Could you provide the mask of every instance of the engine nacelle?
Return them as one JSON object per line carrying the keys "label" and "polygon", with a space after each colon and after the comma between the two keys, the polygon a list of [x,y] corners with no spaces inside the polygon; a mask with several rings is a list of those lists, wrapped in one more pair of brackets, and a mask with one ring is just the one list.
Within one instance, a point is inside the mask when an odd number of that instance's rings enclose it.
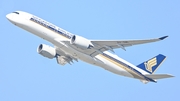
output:
{"label": "engine nacelle", "polygon": [[89,42],[91,41],[85,38],[80,36],[74,35],[71,39],[70,43],[78,47],[79,48],[84,49],[88,49],[94,46],[93,45],[91,42]]}
{"label": "engine nacelle", "polygon": [[40,44],[37,49],[37,52],[43,56],[48,58],[51,59],[55,57],[56,56],[56,52],[55,48],[52,47],[44,44]]}

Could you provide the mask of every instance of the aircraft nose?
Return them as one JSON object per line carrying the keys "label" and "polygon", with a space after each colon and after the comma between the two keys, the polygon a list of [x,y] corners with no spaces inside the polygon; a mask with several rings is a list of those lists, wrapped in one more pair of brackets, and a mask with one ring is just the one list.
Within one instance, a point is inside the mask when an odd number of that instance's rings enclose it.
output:
{"label": "aircraft nose", "polygon": [[11,14],[7,14],[6,17],[8,20],[12,21],[13,17],[13,15]]}

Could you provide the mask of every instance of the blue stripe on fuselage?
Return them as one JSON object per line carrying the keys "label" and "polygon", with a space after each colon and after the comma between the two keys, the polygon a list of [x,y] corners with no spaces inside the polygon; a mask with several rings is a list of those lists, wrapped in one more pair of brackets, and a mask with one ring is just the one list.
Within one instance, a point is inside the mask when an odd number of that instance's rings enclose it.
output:
{"label": "blue stripe on fuselage", "polygon": [[[71,39],[72,35],[73,34],[67,33],[66,34],[64,30],[60,30],[60,28],[56,29],[56,26],[52,24],[50,24],[50,23],[43,20],[37,17],[32,16],[34,17],[30,18],[30,21],[32,21],[46,28],[59,34],[69,39]],[[38,21],[38,19],[39,19],[39,20]]]}

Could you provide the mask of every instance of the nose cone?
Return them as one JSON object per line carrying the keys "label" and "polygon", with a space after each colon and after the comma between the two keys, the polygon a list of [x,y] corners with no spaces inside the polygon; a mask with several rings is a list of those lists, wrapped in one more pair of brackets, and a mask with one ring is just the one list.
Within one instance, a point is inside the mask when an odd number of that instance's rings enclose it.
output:
{"label": "nose cone", "polygon": [[6,17],[10,22],[16,25],[17,21],[16,22],[17,18],[16,20],[15,17],[13,13],[9,13],[11,14],[7,14]]}
{"label": "nose cone", "polygon": [[13,17],[13,15],[11,14],[7,14],[6,17],[9,21],[12,21]]}

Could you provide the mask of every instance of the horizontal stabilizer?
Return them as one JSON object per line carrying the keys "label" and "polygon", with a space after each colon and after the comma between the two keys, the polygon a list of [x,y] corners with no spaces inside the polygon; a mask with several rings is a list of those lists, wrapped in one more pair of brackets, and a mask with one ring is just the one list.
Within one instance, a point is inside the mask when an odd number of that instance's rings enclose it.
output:
{"label": "horizontal stabilizer", "polygon": [[147,74],[144,76],[154,79],[162,79],[167,78],[174,77],[174,76],[167,74]]}

